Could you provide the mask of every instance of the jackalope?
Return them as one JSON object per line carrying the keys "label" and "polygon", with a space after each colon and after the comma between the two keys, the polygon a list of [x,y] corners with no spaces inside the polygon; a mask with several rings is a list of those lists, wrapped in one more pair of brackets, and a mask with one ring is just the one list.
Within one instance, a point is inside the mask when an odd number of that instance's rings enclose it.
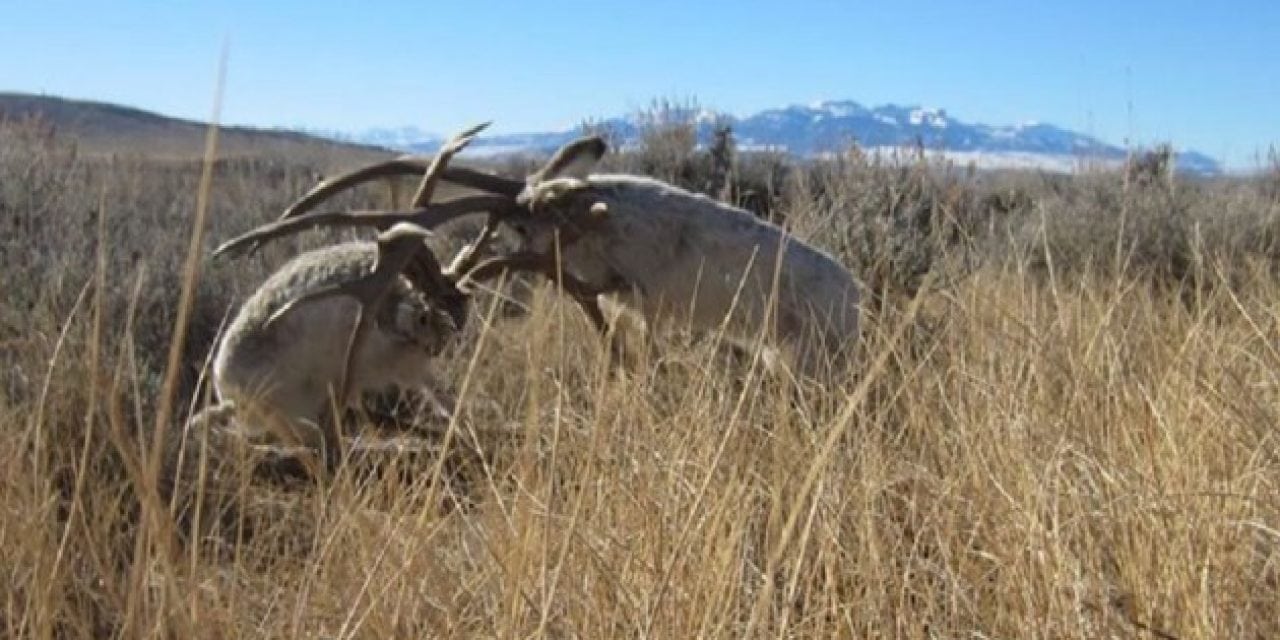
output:
{"label": "jackalope", "polygon": [[[453,262],[472,260],[500,225],[514,230],[520,238],[518,250],[475,265],[458,282],[486,278],[507,269],[536,271],[572,286],[572,294],[599,329],[608,328],[601,303],[637,311],[649,326],[686,324],[693,331],[719,331],[732,341],[748,346],[763,337],[769,361],[814,381],[827,381],[847,364],[858,336],[859,286],[853,275],[834,257],[794,237],[780,227],[737,208],[647,177],[588,174],[607,150],[602,138],[590,135],[566,144],[540,169],[522,182],[457,167],[432,173],[428,161],[408,156],[362,168],[319,184],[287,210],[281,219],[222,245],[219,254],[251,250],[267,240],[317,226],[380,226],[406,222],[429,228],[482,209],[490,213],[482,232]],[[431,176],[480,193],[437,204],[417,197],[413,210],[310,212],[332,194],[371,180],[405,174]]]}

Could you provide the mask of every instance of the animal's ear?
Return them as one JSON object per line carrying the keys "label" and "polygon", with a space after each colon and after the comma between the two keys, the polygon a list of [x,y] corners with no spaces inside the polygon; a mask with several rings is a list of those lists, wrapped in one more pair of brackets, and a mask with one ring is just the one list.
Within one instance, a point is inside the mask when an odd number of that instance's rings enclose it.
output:
{"label": "animal's ear", "polygon": [[577,139],[561,147],[541,169],[531,177],[531,183],[536,184],[541,181],[565,177],[566,178],[584,179],[607,151],[607,144],[598,134]]}

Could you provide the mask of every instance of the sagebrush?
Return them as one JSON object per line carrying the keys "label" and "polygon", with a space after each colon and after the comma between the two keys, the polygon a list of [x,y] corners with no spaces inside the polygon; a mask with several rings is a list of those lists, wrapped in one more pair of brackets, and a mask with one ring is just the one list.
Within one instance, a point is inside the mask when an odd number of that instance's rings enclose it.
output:
{"label": "sagebrush", "polygon": [[[459,392],[459,420],[447,438],[364,471],[353,465],[327,485],[258,479],[241,459],[181,446],[186,465],[149,466],[155,403],[170,338],[200,164],[88,156],[40,123],[6,123],[0,127],[0,286],[6,298],[0,317],[0,573],[5,584],[0,629],[14,637],[444,636],[849,637],[1273,637],[1280,633],[1280,370],[1276,219],[1280,207],[1273,178],[1130,182],[1122,171],[1067,176],[979,172],[907,156],[892,162],[855,153],[813,164],[788,161],[771,204],[794,233],[839,255],[868,285],[862,373],[854,386],[826,397],[798,397],[764,379],[752,359],[731,359],[706,340],[668,338],[647,366],[619,373],[577,310],[541,286],[504,317],[498,297],[484,297],[443,372]],[[201,381],[210,348],[229,310],[310,237],[241,262],[204,261],[178,395],[186,403],[165,429],[182,446],[184,416],[209,400]],[[206,249],[275,215],[328,168],[279,159],[226,161],[215,168]],[[347,202],[382,202],[389,194],[370,188]],[[699,190],[712,182],[694,172],[687,186]]]}

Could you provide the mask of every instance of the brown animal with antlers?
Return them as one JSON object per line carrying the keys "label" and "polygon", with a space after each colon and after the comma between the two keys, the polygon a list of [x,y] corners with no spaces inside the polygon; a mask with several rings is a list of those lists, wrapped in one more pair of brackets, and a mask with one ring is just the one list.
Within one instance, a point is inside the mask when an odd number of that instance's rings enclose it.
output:
{"label": "brown animal with antlers", "polygon": [[404,221],[429,228],[482,209],[490,214],[480,238],[453,262],[455,267],[473,258],[501,224],[515,230],[521,239],[518,251],[477,265],[458,279],[461,284],[509,269],[536,271],[560,281],[600,328],[607,328],[599,304],[609,295],[614,305],[638,311],[649,325],[684,323],[694,331],[721,331],[731,340],[747,346],[763,336],[772,364],[787,364],[803,378],[825,382],[847,362],[857,338],[860,288],[851,273],[832,257],[747,212],[652,179],[625,175],[587,175],[607,150],[602,138],[590,135],[560,148],[544,167],[521,182],[464,169],[439,170],[436,178],[482,193],[438,204],[419,199],[412,211],[308,212],[329,196],[355,185],[386,176],[430,173],[427,162],[408,157],[366,167],[318,185],[275,222],[221,246],[219,253],[249,250],[270,239],[321,225],[347,226],[386,225]]}

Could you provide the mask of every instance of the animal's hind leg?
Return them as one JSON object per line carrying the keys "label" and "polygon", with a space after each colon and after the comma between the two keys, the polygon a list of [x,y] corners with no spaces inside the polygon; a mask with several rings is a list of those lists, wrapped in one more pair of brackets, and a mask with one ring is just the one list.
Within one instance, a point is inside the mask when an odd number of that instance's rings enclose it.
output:
{"label": "animal's hind leg", "polygon": [[[188,421],[184,428],[186,443],[174,444],[186,448],[186,453],[169,461],[172,467],[164,477],[172,483],[180,473],[192,478],[197,472],[196,467],[206,455],[210,461],[252,460],[254,475],[278,480],[290,478],[299,479],[312,476],[303,459],[302,448],[263,443],[260,438],[254,438],[255,432],[277,435],[274,429],[257,429],[245,424],[234,401],[224,401],[199,412]],[[255,418],[260,421],[272,421],[278,418],[259,415]],[[259,421],[259,426],[266,427]]]}
{"label": "animal's hind leg", "polygon": [[333,471],[341,460],[341,443],[336,418],[328,401],[323,408],[316,411],[319,415],[318,421],[300,416],[289,416],[274,410],[259,410],[240,416],[240,420],[251,420],[257,431],[273,436],[274,443],[264,446],[250,446],[254,450],[271,453],[270,458],[290,458],[299,459],[310,475],[317,476],[326,469]]}
{"label": "animal's hind leg", "polygon": [[236,404],[231,401],[224,401],[217,404],[209,406],[198,412],[190,418],[184,428],[185,432],[189,435],[197,435],[204,438],[210,432],[224,433],[236,430],[235,422]]}
{"label": "animal's hind leg", "polygon": [[206,407],[191,417],[183,427],[181,437],[169,442],[165,460],[167,468],[163,477],[171,485],[178,480],[179,476],[190,472],[206,454],[212,458],[224,457],[228,448],[228,443],[240,437],[240,430],[235,420],[236,406],[234,402],[223,401],[217,404]]}
{"label": "animal's hind leg", "polygon": [[342,452],[337,421],[341,417],[326,409],[320,417],[318,424],[309,419],[292,418],[276,415],[266,418],[273,423],[272,430],[285,436],[286,445],[251,445],[251,448],[259,459],[256,472],[279,477],[298,477],[319,479],[337,469],[342,459]]}

